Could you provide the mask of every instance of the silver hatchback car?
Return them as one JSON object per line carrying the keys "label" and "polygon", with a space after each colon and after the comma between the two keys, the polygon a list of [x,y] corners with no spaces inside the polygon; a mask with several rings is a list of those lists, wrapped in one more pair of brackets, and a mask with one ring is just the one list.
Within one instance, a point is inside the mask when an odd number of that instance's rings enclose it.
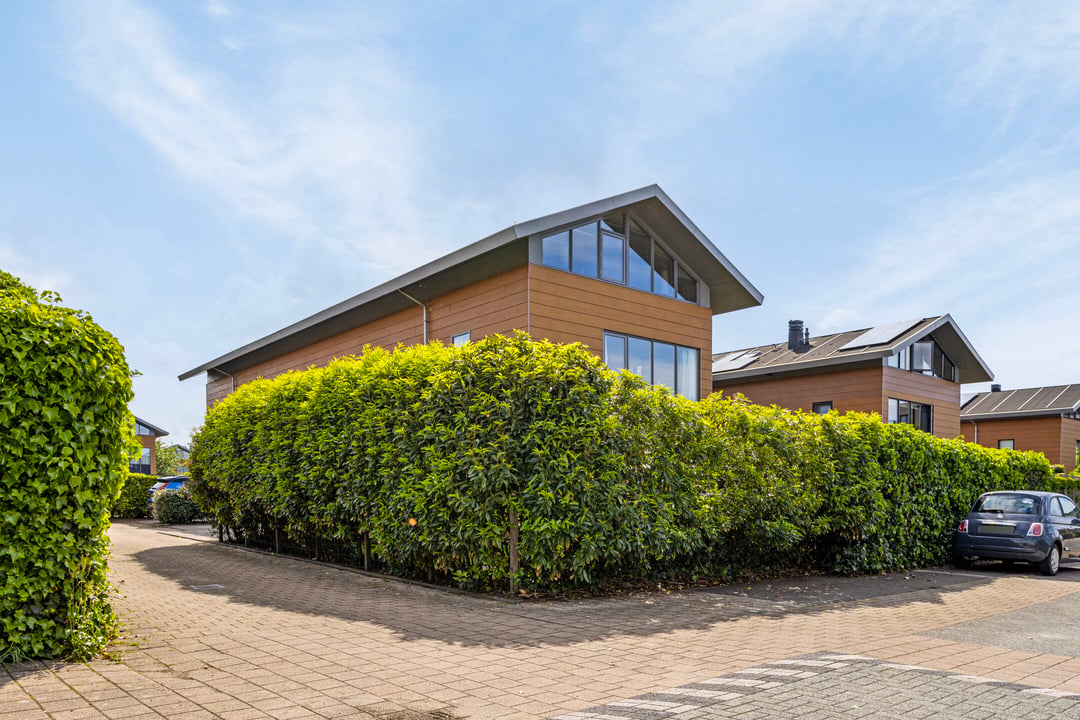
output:
{"label": "silver hatchback car", "polygon": [[995,559],[1010,562],[1027,562],[1037,565],[1044,575],[1056,575],[1061,563],[1080,562],[1080,508],[1067,496],[1054,493],[1033,491],[998,491],[981,495],[953,533],[953,561],[958,568],[968,568],[976,559]]}

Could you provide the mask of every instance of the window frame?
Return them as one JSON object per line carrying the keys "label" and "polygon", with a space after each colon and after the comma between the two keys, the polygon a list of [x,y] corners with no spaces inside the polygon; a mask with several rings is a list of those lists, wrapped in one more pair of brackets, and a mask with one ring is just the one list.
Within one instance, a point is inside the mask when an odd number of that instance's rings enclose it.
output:
{"label": "window frame", "polygon": [[[933,434],[935,416],[933,404],[899,398],[889,397],[887,401],[887,416],[885,420],[887,424],[909,424],[924,432]],[[906,419],[901,419],[901,402],[907,406]],[[929,427],[925,429],[921,420],[925,415],[929,419],[925,424]],[[919,424],[913,421],[917,415],[920,419]],[[894,414],[894,403],[896,409]]]}
{"label": "window frame", "polygon": [[826,414],[834,409],[833,401],[820,401],[812,403],[812,413],[823,415]]}
{"label": "window frame", "polygon": [[[702,307],[702,280],[689,268],[688,264],[665,243],[643,221],[630,211],[620,210],[622,234],[616,233],[605,220],[616,213],[607,213],[590,219],[569,224],[536,236],[539,247],[538,257],[542,266],[663,297]],[[649,275],[648,290],[631,283],[631,255],[630,238],[632,225],[649,239],[648,271]],[[590,267],[595,266],[596,274],[575,271],[574,232],[592,225],[596,238],[596,258]],[[622,265],[621,280],[605,277],[604,254],[604,238],[620,238],[622,247]],[[656,285],[656,267],[657,247],[672,261],[672,281],[670,294],[658,291]],[[566,242],[566,266],[545,261],[545,242],[556,239]],[[692,281],[694,299],[687,299],[680,290],[680,283],[686,280]]]}
{"label": "window frame", "polygon": [[[958,376],[958,366],[937,342],[929,335],[910,344],[901,350],[885,358],[884,362],[886,366],[903,371],[944,380],[948,382],[959,383]],[[915,346],[927,344],[931,345],[930,351],[929,370],[915,369]],[[948,367],[949,372],[945,373]]]}
{"label": "window frame", "polygon": [[1002,438],[997,440],[997,449],[1002,450],[1015,450],[1015,438]]}
{"label": "window frame", "polygon": [[[651,385],[655,385],[656,369],[656,344],[673,348],[672,358],[674,362],[672,387],[664,384],[672,393],[696,401],[701,400],[701,379],[700,375],[701,349],[668,341],[652,339],[622,332],[603,330],[601,360],[612,369],[625,370],[638,375]],[[649,357],[648,378],[630,368],[630,351],[633,341],[649,344]],[[680,351],[689,351],[695,353],[694,374],[690,380],[680,375]],[[608,355],[609,338],[621,340],[623,356],[618,368],[613,365]],[[694,389],[693,397],[678,391],[683,387]]]}

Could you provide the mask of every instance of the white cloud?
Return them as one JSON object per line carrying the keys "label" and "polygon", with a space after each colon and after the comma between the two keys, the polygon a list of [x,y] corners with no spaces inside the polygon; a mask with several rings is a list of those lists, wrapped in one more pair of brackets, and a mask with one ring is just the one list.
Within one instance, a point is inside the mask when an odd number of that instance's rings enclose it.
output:
{"label": "white cloud", "polygon": [[965,103],[977,99],[994,102],[1011,117],[1033,100],[1050,101],[1067,98],[1074,102],[1080,86],[1080,7],[1072,3],[1037,3],[1019,2],[995,5],[990,13],[983,12],[987,7],[980,3],[965,3],[957,6],[943,25],[944,34],[972,58],[955,77],[954,98]]}
{"label": "white cloud", "polygon": [[205,10],[208,15],[215,17],[227,17],[232,14],[231,8],[226,3],[219,0],[212,0],[206,3]]}
{"label": "white cloud", "polygon": [[666,3],[634,23],[632,18],[616,33],[611,33],[610,17],[584,28],[585,39],[604,46],[605,59],[622,77],[611,86],[629,91],[623,100],[633,107],[613,119],[617,127],[613,145],[641,142],[655,137],[680,133],[729,108],[740,90],[758,81],[761,71],[808,38],[827,39],[842,31],[852,19],[852,11],[844,5],[817,0],[794,3],[778,0],[751,3],[693,0],[682,3]]}
{"label": "white cloud", "polygon": [[[322,250],[336,253],[345,265],[391,265],[407,251],[432,242],[416,221],[415,177],[425,171],[424,154],[419,151],[421,130],[428,112],[409,78],[400,73],[372,33],[343,42],[332,26],[278,57],[276,42],[299,43],[296,27],[270,23],[258,38],[262,58],[272,59],[268,66],[243,82],[217,71],[209,59],[196,56],[161,15],[124,0],[76,6],[77,18],[73,21],[71,67],[80,85],[150,146],[183,177],[206,188],[239,213],[256,218],[273,231],[292,238],[344,238],[348,241],[323,244]],[[211,5],[209,9],[220,16],[225,6]]]}
{"label": "white cloud", "polygon": [[[599,20],[583,26],[583,39],[601,47],[605,60],[620,76],[611,86],[629,90],[633,112],[615,118],[618,144],[679,134],[731,109],[741,92],[763,81],[779,63],[794,56],[812,58],[828,53],[847,58],[851,72],[866,71],[868,67],[892,72],[910,82],[909,67],[921,63],[939,66],[926,87],[944,108],[972,104],[994,107],[1006,124],[1032,102],[1075,102],[1080,83],[1080,6],[1071,3],[1043,2],[984,3],[962,0],[927,3],[802,0],[767,0],[753,3],[692,0],[666,4],[636,19],[628,16],[619,33],[611,33],[609,23]],[[879,73],[878,82],[889,82],[886,74]]]}

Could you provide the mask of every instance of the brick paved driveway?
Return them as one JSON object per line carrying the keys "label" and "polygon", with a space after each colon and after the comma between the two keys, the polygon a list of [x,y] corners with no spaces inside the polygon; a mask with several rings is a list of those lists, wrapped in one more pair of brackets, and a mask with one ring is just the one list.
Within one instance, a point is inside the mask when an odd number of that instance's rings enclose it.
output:
{"label": "brick paved driveway", "polygon": [[[993,708],[1014,708],[1015,712],[983,712],[982,717],[1026,717],[1017,710],[1046,701],[1067,705],[1080,686],[1080,646],[1059,643],[1043,647],[998,642],[985,628],[1039,614],[1032,606],[1054,607],[1054,617],[1080,619],[1080,570],[1065,570],[1054,580],[1017,573],[918,573],[866,579],[810,578],[684,594],[665,594],[569,602],[515,604],[456,594],[161,533],[144,523],[118,523],[112,528],[114,578],[125,595],[115,603],[128,628],[115,649],[120,660],[75,664],[29,663],[0,670],[0,718],[377,718],[381,719],[607,717],[622,718],[821,717],[928,718],[927,706],[957,707],[979,695]],[[714,702],[694,691],[678,713],[646,707],[662,691],[678,688],[731,693],[729,679],[762,678],[770,669],[826,657],[859,656],[821,673],[805,665],[806,676]],[[880,698],[840,712],[822,696]],[[1055,690],[1044,697],[1020,686]]]}

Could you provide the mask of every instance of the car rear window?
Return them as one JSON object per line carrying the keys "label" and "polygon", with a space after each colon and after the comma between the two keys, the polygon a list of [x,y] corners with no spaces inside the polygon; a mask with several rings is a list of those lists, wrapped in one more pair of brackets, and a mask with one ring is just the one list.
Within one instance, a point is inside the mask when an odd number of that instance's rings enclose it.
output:
{"label": "car rear window", "polygon": [[973,508],[973,512],[1000,512],[1008,514],[1040,514],[1040,504],[1037,498],[1023,495],[988,495],[979,499]]}

